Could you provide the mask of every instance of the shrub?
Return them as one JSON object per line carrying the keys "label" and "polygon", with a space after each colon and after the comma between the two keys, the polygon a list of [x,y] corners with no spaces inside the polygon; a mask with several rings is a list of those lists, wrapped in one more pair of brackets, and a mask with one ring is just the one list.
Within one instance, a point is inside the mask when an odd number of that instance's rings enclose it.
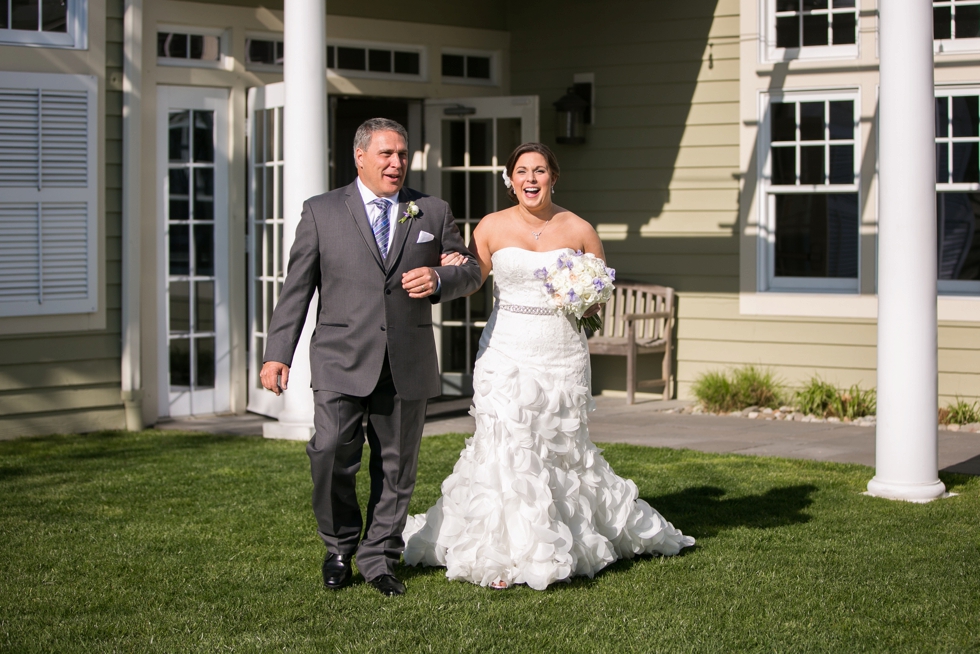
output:
{"label": "shrub", "polygon": [[814,376],[806,385],[795,394],[795,405],[801,412],[826,417],[832,417],[853,419],[864,416],[876,414],[876,389],[863,390],[856,384],[845,390],[839,388]]}
{"label": "shrub", "polygon": [[746,366],[731,371],[730,375],[723,372],[713,371],[702,374],[695,381],[691,391],[706,410],[716,412],[729,412],[743,409],[750,406],[778,408],[783,401],[785,394],[784,386],[769,369],[758,369],[754,366]]}
{"label": "shrub", "polygon": [[972,405],[957,397],[956,402],[939,409],[939,420],[940,424],[967,424],[975,422],[980,422],[980,403],[974,402]]}

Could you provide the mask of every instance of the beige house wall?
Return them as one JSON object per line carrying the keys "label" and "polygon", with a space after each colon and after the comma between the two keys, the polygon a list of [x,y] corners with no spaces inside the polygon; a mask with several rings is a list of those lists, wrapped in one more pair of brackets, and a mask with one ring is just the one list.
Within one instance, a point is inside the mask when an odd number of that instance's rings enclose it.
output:
{"label": "beige house wall", "polygon": [[98,128],[100,136],[96,163],[99,179],[97,232],[98,286],[98,306],[95,312],[86,314],[0,318],[0,439],[32,434],[123,428],[124,420],[120,390],[120,212],[119,167],[121,156],[121,78],[112,74],[121,71],[121,22],[122,0],[88,0],[88,48],[83,50],[2,45],[0,49],[0,70],[93,75],[98,79]]}

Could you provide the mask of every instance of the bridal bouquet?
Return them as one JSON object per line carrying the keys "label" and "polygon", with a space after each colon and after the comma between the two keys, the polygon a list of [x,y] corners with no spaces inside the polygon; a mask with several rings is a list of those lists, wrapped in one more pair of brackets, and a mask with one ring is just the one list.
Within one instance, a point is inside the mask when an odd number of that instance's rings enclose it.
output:
{"label": "bridal bouquet", "polygon": [[597,314],[586,318],[582,318],[586,311],[594,305],[605,302],[611,297],[614,289],[615,270],[606,267],[603,261],[591,254],[576,251],[575,253],[562,253],[553,265],[535,271],[535,276],[543,281],[543,290],[552,306],[558,314],[574,315],[580,332],[583,326],[593,332],[600,331],[602,324],[601,317]]}

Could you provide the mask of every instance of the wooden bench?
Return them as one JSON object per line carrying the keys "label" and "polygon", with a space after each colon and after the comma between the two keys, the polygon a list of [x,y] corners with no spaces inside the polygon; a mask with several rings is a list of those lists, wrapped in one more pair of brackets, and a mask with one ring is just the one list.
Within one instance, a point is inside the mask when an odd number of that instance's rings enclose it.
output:
{"label": "wooden bench", "polygon": [[[650,388],[663,388],[663,399],[669,399],[671,392],[670,380],[672,373],[672,342],[674,299],[674,289],[656,285],[622,281],[617,281],[614,295],[606,305],[602,314],[603,322],[601,333],[596,333],[588,340],[590,354],[601,355],[625,356],[627,360],[627,375],[626,384],[628,404],[633,404],[636,390]],[[636,357],[641,354],[663,353],[662,379],[637,381]]]}

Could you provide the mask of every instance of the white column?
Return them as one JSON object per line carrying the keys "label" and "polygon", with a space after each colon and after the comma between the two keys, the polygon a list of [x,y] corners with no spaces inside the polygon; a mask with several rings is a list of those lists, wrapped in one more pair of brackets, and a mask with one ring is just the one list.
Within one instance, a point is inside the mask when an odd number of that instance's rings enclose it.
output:
{"label": "white column", "polygon": [[143,428],[142,402],[140,318],[141,252],[141,161],[142,105],[141,101],[142,81],[142,0],[126,0],[124,11],[124,53],[122,86],[123,96],[122,135],[123,139],[122,222],[121,329],[121,390],[127,430],[135,431]]}
{"label": "white column", "polygon": [[921,0],[884,0],[880,3],[879,190],[880,205],[878,271],[878,301],[876,475],[868,484],[869,495],[923,503],[943,496],[946,488],[938,478],[937,386],[937,272],[932,5]]}
{"label": "white column", "polygon": [[[284,119],[283,123],[284,183],[284,247],[286,264],[305,199],[327,191],[327,99],[326,76],[326,0],[284,0]],[[288,389],[284,394],[284,410],[277,423],[267,423],[264,427],[264,437],[307,440],[312,436],[314,411],[310,369],[309,352],[316,302],[314,298],[290,368]]]}

